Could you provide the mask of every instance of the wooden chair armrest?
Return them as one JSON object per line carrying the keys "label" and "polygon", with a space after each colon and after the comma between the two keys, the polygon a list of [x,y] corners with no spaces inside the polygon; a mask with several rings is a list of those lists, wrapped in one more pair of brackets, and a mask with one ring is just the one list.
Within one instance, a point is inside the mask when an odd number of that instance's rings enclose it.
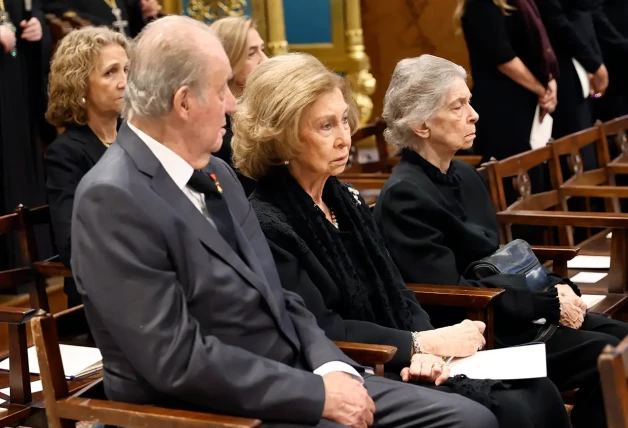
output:
{"label": "wooden chair armrest", "polygon": [[564,196],[585,197],[612,198],[628,198],[628,188],[622,186],[604,185],[589,185],[567,183],[561,186],[561,190]]}
{"label": "wooden chair armrest", "polygon": [[334,343],[348,356],[357,362],[364,365],[377,364],[384,364],[390,361],[394,356],[397,350],[394,346],[371,344],[358,343],[354,342],[335,341]]}
{"label": "wooden chair armrest", "polygon": [[63,263],[58,260],[58,256],[53,257],[53,258],[43,261],[34,262],[32,265],[33,269],[39,274],[47,278],[54,277],[72,277],[72,272]]}
{"label": "wooden chair armrest", "polygon": [[565,262],[570,260],[577,256],[580,250],[580,247],[571,247],[565,246],[561,247],[551,246],[531,246],[534,253],[541,262],[548,261],[563,261]]}
{"label": "wooden chair armrest", "polygon": [[483,288],[459,286],[429,285],[431,284],[407,284],[407,287],[414,292],[417,299],[422,305],[446,306],[470,308],[486,308],[494,298],[501,294],[506,290],[497,288]]}
{"label": "wooden chair armrest", "polygon": [[527,225],[550,226],[598,227],[599,228],[628,228],[628,214],[624,213],[577,212],[553,211],[519,211],[509,210],[498,212],[497,215],[499,222],[503,224],[516,224]]}
{"label": "wooden chair armrest", "polygon": [[4,306],[0,306],[0,323],[11,324],[21,324],[29,322],[35,313],[35,309],[29,308],[24,308]]}
{"label": "wooden chair armrest", "polygon": [[0,290],[7,289],[14,290],[17,284],[25,284],[33,280],[33,270],[27,267],[22,267],[24,268],[19,268],[1,272],[0,275]]}
{"label": "wooden chair armrest", "polygon": [[384,376],[384,364],[391,361],[398,349],[393,346],[337,341],[333,342],[350,358],[362,365],[374,368],[376,376]]}
{"label": "wooden chair armrest", "polygon": [[76,420],[98,421],[108,425],[134,427],[156,426],[197,427],[216,427],[243,428],[256,427],[262,424],[260,420],[235,417],[205,413],[161,408],[152,406],[138,405],[101,400],[80,398],[68,398],[57,402],[57,408],[60,417]]}
{"label": "wooden chair armrest", "polygon": [[611,163],[607,165],[607,172],[612,175],[621,175],[628,174],[628,164],[615,163],[611,162]]}

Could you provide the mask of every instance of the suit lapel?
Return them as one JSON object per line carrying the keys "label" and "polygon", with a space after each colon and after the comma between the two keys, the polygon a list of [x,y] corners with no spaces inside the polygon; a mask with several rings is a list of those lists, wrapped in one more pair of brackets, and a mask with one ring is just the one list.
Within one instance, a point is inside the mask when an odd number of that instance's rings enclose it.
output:
{"label": "suit lapel", "polygon": [[106,151],[107,148],[87,125],[81,126],[71,125],[73,126],[68,127],[68,137],[82,144],[87,155],[91,160],[95,165]]}
{"label": "suit lapel", "polygon": [[[138,169],[152,177],[151,188],[170,205],[173,209],[194,232],[205,247],[209,251],[229,265],[244,279],[248,282],[263,296],[278,324],[281,325],[281,316],[275,300],[268,285],[261,280],[265,278],[262,273],[260,279],[233,250],[216,229],[177,186],[158,160],[142,140],[124,123],[120,130],[118,142],[134,161]],[[234,219],[234,225],[239,244],[243,253],[255,271],[262,272],[251,247],[236,221]]]}

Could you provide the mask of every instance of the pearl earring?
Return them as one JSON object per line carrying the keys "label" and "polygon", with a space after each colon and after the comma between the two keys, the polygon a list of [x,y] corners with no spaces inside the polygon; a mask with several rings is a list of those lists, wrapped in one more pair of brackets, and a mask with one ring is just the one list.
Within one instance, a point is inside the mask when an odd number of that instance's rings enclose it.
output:
{"label": "pearl earring", "polygon": [[283,164],[288,165],[289,163],[289,161],[287,160],[283,162],[285,163]]}
{"label": "pearl earring", "polygon": [[86,103],[86,100],[83,96],[81,99],[81,103],[84,104]]}

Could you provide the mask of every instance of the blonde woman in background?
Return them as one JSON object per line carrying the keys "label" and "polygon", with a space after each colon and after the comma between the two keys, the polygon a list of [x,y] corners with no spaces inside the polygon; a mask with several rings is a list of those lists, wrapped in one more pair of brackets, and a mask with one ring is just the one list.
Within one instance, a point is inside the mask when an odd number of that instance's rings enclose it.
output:
{"label": "blonde woman in background", "polygon": [[[261,38],[252,19],[240,17],[227,17],[214,22],[211,26],[221,41],[229,59],[233,74],[228,84],[231,91],[237,99],[241,96],[248,77],[257,67],[260,63],[267,59],[264,42]],[[233,136],[230,116],[226,115],[225,133],[222,138],[222,147],[213,155],[223,160],[233,167],[231,140]],[[252,193],[255,188],[255,180],[238,173],[238,177],[245,190],[247,196]]]}
{"label": "blonde woman in background", "polygon": [[[119,116],[122,110],[129,58],[129,47],[126,37],[105,27],[87,27],[73,32],[63,38],[52,60],[49,82],[49,103],[46,118],[54,127],[66,129],[49,147],[45,154],[45,166],[47,175],[46,188],[49,201],[56,246],[61,260],[69,269],[71,254],[71,223],[73,203],[77,186],[84,175],[98,162],[109,146],[116,140]],[[82,303],[72,278],[66,278],[64,290],[68,297],[69,308]]]}

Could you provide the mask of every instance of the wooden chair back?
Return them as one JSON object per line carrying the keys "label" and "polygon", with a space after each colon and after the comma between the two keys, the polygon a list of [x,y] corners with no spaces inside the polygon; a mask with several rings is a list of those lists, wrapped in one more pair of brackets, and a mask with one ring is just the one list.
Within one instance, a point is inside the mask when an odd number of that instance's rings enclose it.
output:
{"label": "wooden chair back", "polygon": [[[13,214],[10,214],[0,217],[0,235],[10,233],[17,233],[20,243],[22,259],[25,267],[31,268],[31,264],[39,260],[39,253],[35,238],[34,225],[49,223],[49,211],[48,206],[42,207],[32,210],[20,205]],[[37,309],[49,310],[49,306],[48,297],[46,293],[46,281],[34,275],[31,277],[33,284],[29,289],[30,303],[32,308]]]}
{"label": "wooden chair back", "polygon": [[628,338],[624,338],[617,347],[607,346],[598,359],[598,367],[600,372],[602,388],[607,424],[608,428],[628,428]]}
{"label": "wooden chair back", "polygon": [[[564,137],[550,142],[549,144],[552,148],[553,156],[552,162],[554,166],[553,173],[555,175],[556,185],[561,187],[562,195],[566,198],[574,197],[585,198],[585,211],[591,211],[590,201],[591,197],[604,198],[606,212],[620,212],[618,197],[628,197],[628,188],[619,188],[614,185],[613,176],[607,168],[610,163],[607,140],[602,127],[597,126]],[[581,150],[588,146],[594,146],[597,158],[597,168],[584,172]],[[570,175],[569,177],[564,177],[560,159],[566,160]]]}
{"label": "wooden chair back", "polygon": [[100,386],[100,380],[71,396],[63,369],[54,317],[42,311],[38,311],[32,322],[33,338],[35,343],[41,375],[48,426],[52,428],[74,428],[74,421],[85,421],[132,428],[159,427],[179,428],[198,427],[236,428],[255,427],[260,425],[261,421],[257,420],[206,413],[168,409],[144,405],[136,405],[91,398],[81,398],[89,395],[92,389]]}
{"label": "wooden chair back", "polygon": [[[606,137],[607,141],[612,139],[617,147],[619,154],[616,158],[612,159],[611,163],[609,166],[611,174],[628,174],[628,147],[628,115],[627,115],[609,121],[597,126],[601,127],[603,132]],[[624,168],[619,169],[622,165]]]}
{"label": "wooden chair back", "polygon": [[[529,173],[535,168],[542,168],[546,165],[553,171],[551,147],[546,146],[538,149],[522,153],[499,161],[492,160],[485,164],[488,175],[491,198],[496,211],[516,211],[527,210],[542,211],[567,209],[554,182],[552,182],[553,189],[548,191],[533,192],[531,179]],[[503,224],[499,227],[502,234],[502,243],[510,242],[513,238],[511,225]],[[506,183],[510,183],[518,199],[510,205],[507,200]],[[560,231],[566,240],[572,235],[570,229]],[[573,246],[573,242],[568,242],[561,245]],[[553,173],[549,174],[554,177]]]}

